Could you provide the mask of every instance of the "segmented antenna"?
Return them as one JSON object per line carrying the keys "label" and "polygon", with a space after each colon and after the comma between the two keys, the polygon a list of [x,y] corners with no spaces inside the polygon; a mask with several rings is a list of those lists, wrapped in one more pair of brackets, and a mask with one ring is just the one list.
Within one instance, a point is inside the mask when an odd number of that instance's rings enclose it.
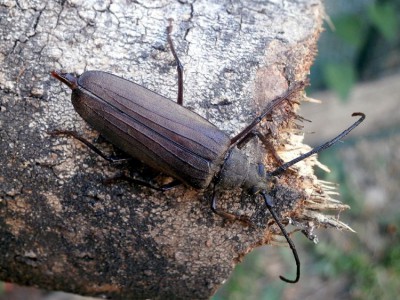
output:
{"label": "segmented antenna", "polygon": [[280,221],[273,207],[272,201],[272,197],[269,195],[264,192],[266,191],[261,191],[260,193],[263,197],[265,201],[267,207],[273,218],[280,229],[291,249],[296,262],[297,271],[296,272],[296,278],[293,280],[288,279],[280,275],[280,279],[286,282],[291,283],[296,283],[299,281],[300,275],[300,262],[297,251],[293,242],[290,238],[282,223]]}
{"label": "segmented antenna", "polygon": [[[267,173],[267,177],[276,176],[283,173],[285,171],[291,166],[304,159],[314,154],[322,151],[330,147],[344,137],[361,123],[365,118],[365,114],[358,112],[352,114],[352,116],[360,116],[359,120],[358,120],[349,127],[334,138],[327,142],[321,145],[314,148],[310,151],[280,166],[273,171]],[[272,201],[272,197],[264,191],[259,192],[263,197],[265,201],[267,207],[273,218],[280,229],[291,249],[296,262],[297,271],[296,272],[296,277],[294,280],[290,280],[280,275],[280,279],[286,282],[291,283],[295,283],[299,281],[300,275],[300,262],[297,251],[293,242],[290,238],[288,234],[283,225],[279,219],[274,209]]]}
{"label": "segmented antenna", "polygon": [[285,171],[291,166],[304,159],[312,155],[322,151],[332,146],[333,145],[348,134],[362,122],[365,118],[366,117],[364,113],[358,112],[356,112],[351,115],[354,116],[360,116],[360,119],[358,120],[345,130],[337,136],[331,140],[321,145],[314,148],[310,151],[280,166],[273,171],[267,173],[267,176],[276,176],[283,173]]}

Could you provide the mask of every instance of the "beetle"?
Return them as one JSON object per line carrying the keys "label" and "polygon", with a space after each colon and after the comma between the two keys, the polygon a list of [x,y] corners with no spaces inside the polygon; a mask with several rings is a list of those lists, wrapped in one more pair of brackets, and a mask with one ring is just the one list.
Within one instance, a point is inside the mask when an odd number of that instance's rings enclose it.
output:
{"label": "beetle", "polygon": [[[201,116],[183,107],[183,68],[176,53],[171,37],[172,24],[167,29],[168,42],[177,65],[178,77],[178,100],[174,102],[142,86],[112,74],[100,71],[87,71],[79,76],[52,70],[51,75],[68,86],[72,91],[71,102],[81,117],[109,141],[124,152],[151,167],[174,178],[172,184],[156,187],[147,182],[135,179],[132,181],[161,190],[168,190],[179,182],[197,189],[206,189],[213,184],[214,190],[211,202],[211,210],[225,218],[250,223],[248,218],[223,211],[217,208],[217,196],[219,191],[239,186],[253,194],[262,196],[268,209],[291,248],[297,265],[296,278],[292,280],[279,276],[284,282],[295,283],[300,279],[300,261],[295,247],[274,209],[273,199],[270,193],[275,177],[283,173],[292,165],[331,146],[360,124],[366,118],[363,113],[352,113],[360,118],[333,139],[288,162],[284,163],[273,171],[265,171],[265,166],[261,163],[253,163],[237,146],[244,144],[253,136],[260,136],[255,129],[258,124],[278,106],[304,87],[304,82],[296,82],[282,95],[271,101],[260,115],[235,137],[231,138],[226,134]],[[70,135],[78,139],[104,158],[113,162],[113,158],[104,154],[89,142],[71,131],[52,131],[52,135],[65,134]]]}

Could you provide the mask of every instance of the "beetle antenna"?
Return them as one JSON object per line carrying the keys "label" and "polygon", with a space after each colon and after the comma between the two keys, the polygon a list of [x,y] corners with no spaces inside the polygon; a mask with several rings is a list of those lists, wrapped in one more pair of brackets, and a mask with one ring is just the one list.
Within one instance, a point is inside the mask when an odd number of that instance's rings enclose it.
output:
{"label": "beetle antenna", "polygon": [[365,118],[366,117],[364,113],[358,112],[356,112],[351,115],[354,116],[360,116],[359,120],[358,120],[345,130],[337,136],[331,140],[321,145],[314,148],[310,151],[288,162],[283,164],[273,171],[268,173],[267,176],[276,176],[282,173],[288,169],[289,167],[306,158],[314,154],[322,151],[330,147],[337,142],[343,138],[350,132],[360,124]]}
{"label": "beetle antenna", "polygon": [[298,256],[297,251],[293,242],[290,238],[282,223],[280,221],[273,207],[272,201],[272,197],[264,192],[265,191],[260,191],[260,193],[263,197],[265,201],[267,207],[272,216],[276,223],[279,227],[281,231],[289,245],[291,249],[296,262],[297,271],[296,272],[296,278],[293,280],[288,279],[280,275],[280,279],[286,282],[291,283],[295,283],[299,281],[300,275],[300,261]]}

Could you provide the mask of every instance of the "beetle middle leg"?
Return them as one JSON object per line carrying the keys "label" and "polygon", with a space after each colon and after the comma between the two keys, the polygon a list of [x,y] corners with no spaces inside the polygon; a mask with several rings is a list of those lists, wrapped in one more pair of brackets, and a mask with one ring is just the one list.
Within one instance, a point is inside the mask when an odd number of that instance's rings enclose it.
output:
{"label": "beetle middle leg", "polygon": [[175,60],[176,64],[177,64],[178,82],[178,91],[177,102],[179,105],[183,105],[183,66],[180,61],[175,49],[172,39],[171,35],[172,31],[172,19],[169,20],[170,24],[167,28],[167,37],[170,48]]}
{"label": "beetle middle leg", "polygon": [[147,187],[158,191],[164,192],[172,189],[182,184],[179,180],[174,180],[169,183],[163,185],[157,186],[153,184],[148,181],[135,178],[126,175],[122,173],[114,177],[103,180],[104,185],[105,184],[109,184],[113,183],[117,181],[125,181],[134,184]]}

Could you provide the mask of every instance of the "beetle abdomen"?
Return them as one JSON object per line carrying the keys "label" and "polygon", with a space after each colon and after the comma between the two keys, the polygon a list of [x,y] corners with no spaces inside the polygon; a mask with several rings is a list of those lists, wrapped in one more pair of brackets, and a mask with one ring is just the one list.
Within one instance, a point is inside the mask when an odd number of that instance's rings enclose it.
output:
{"label": "beetle abdomen", "polygon": [[74,89],[72,96],[72,101],[76,110],[86,121],[120,149],[150,166],[174,177],[187,184],[197,188],[204,188],[208,186],[214,175],[219,169],[230,143],[229,137],[208,121],[197,114],[160,95],[132,82],[108,73],[97,71],[89,71],[82,74],[78,80],[78,88]]}

